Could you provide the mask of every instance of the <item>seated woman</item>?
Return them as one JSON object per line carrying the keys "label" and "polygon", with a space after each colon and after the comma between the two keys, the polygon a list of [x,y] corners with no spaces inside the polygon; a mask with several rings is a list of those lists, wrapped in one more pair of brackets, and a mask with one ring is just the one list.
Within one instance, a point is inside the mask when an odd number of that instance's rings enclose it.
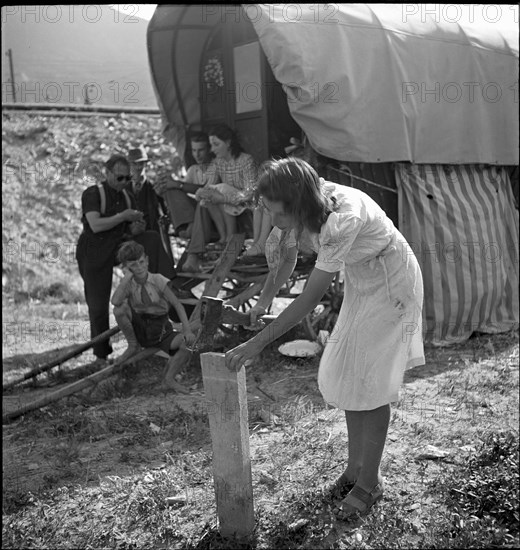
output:
{"label": "seated woman", "polygon": [[[206,185],[196,193],[196,199],[200,201],[202,205],[208,209],[214,221],[220,236],[219,242],[224,243],[236,232],[236,219],[244,210],[249,209],[253,210],[253,231],[254,242],[244,255],[258,255],[264,253],[266,240],[271,228],[271,223],[268,215],[263,214],[262,209],[254,207],[253,196],[258,174],[258,168],[252,156],[244,152],[235,132],[226,125],[220,125],[213,128],[208,132],[212,151],[216,158],[206,172]],[[192,239],[188,248],[188,257],[183,267],[183,271],[198,271],[200,267],[199,254],[204,251],[199,242]]]}

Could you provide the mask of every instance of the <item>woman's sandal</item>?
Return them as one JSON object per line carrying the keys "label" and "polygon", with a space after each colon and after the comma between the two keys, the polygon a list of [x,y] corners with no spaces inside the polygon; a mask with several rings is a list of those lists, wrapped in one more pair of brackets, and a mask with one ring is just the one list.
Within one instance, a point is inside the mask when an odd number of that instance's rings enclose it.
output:
{"label": "woman's sandal", "polygon": [[344,497],[355,485],[355,481],[348,479],[344,472],[333,484],[329,486],[324,489],[324,494],[330,498],[335,499],[340,499]]}
{"label": "woman's sandal", "polygon": [[334,513],[338,520],[349,520],[356,519],[358,516],[367,514],[376,502],[377,503],[384,495],[383,485],[380,483],[373,488],[371,492],[366,491],[357,485],[355,485],[344,499],[335,504]]}

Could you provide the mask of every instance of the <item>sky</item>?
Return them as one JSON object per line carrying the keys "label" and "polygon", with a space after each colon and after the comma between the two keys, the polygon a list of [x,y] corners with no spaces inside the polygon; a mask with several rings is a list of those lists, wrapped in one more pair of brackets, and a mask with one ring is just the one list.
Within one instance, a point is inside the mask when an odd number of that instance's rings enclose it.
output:
{"label": "sky", "polygon": [[112,4],[111,7],[123,13],[136,16],[146,20],[150,20],[157,4]]}

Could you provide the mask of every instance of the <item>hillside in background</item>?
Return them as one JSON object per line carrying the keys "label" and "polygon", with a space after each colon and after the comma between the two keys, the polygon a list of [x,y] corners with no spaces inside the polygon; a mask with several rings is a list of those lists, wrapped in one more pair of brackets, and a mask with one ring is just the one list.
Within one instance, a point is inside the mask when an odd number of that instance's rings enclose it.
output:
{"label": "hillside in background", "polygon": [[134,115],[74,117],[40,116],[9,111],[2,116],[2,235],[3,261],[3,304],[53,295],[65,301],[83,301],[82,285],[74,255],[76,242],[81,231],[81,194],[92,182],[91,178],[103,173],[102,165],[113,152],[125,153],[128,147],[146,144],[151,161],[148,176],[153,179],[154,172],[165,169],[171,171],[176,153],[174,148],[166,141],[161,132],[161,119],[157,116]]}
{"label": "hillside in background", "polygon": [[138,107],[157,107],[149,71],[146,41],[147,21],[135,15],[124,14],[111,9],[108,5],[73,5],[37,6],[10,6],[2,8],[2,101],[13,101],[10,79],[7,50],[11,49],[17,103],[69,103],[84,104],[87,93],[92,104]]}

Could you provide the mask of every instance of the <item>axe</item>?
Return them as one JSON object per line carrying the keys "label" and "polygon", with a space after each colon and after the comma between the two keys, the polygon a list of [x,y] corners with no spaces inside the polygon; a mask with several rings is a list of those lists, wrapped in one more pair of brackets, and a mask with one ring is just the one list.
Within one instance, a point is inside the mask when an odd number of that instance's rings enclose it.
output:
{"label": "axe", "polygon": [[[201,327],[197,339],[193,345],[192,350],[201,352],[211,349],[216,332],[220,324],[230,324],[249,325],[250,321],[250,316],[248,313],[240,312],[231,306],[224,304],[222,299],[205,296],[201,297],[201,314],[200,312]],[[272,315],[264,315],[258,318],[265,323],[270,323],[278,317]]]}

